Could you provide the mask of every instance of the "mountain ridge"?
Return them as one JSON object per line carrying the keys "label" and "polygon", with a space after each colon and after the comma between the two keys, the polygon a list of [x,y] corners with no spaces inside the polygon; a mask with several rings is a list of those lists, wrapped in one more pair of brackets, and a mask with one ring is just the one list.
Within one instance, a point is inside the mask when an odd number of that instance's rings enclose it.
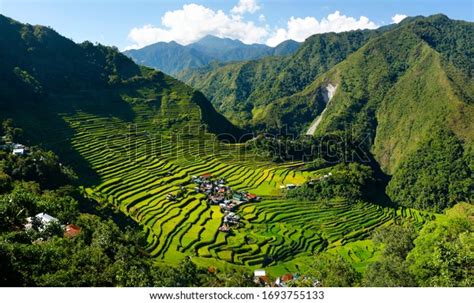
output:
{"label": "mountain ridge", "polygon": [[175,75],[183,70],[188,69],[203,67],[213,62],[218,62],[223,63],[235,61],[252,60],[270,56],[283,56],[288,55],[296,51],[300,44],[293,40],[287,40],[274,47],[270,47],[263,44],[246,44],[237,39],[221,38],[212,35],[208,35],[195,42],[187,45],[182,45],[174,41],[168,42],[158,42],[139,49],[125,51],[124,53],[138,63],[144,65],[160,70],[171,75]]}

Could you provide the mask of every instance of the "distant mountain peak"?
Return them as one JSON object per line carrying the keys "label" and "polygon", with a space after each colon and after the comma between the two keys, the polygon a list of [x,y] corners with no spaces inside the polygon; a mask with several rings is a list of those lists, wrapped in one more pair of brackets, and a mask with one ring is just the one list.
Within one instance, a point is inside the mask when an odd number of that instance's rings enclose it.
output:
{"label": "distant mountain peak", "polygon": [[189,45],[191,46],[195,46],[214,47],[221,47],[230,48],[241,47],[245,44],[244,43],[237,39],[225,38],[224,36],[223,38],[212,35],[207,35],[202,38],[196,42],[195,42]]}
{"label": "distant mountain peak", "polygon": [[239,41],[239,42],[241,41],[237,39],[233,39],[226,37],[220,37],[213,35],[209,34],[207,35],[206,35],[197,41],[198,42],[218,41]]}
{"label": "distant mountain peak", "polygon": [[263,44],[246,44],[237,39],[219,37],[212,35],[206,35],[196,42],[186,45],[182,45],[173,41],[167,43],[163,42],[156,43],[137,50],[127,51],[124,53],[134,59],[134,61],[163,71],[172,75],[176,75],[183,70],[204,67],[212,62],[225,63],[235,61],[245,61],[258,59],[270,56],[281,56],[294,53],[298,48],[301,43],[291,40],[285,41],[273,48]]}

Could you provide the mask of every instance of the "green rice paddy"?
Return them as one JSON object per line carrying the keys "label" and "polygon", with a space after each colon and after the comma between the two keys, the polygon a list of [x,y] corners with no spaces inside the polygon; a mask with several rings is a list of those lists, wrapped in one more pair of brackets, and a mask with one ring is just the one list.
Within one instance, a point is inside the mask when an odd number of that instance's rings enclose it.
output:
{"label": "green rice paddy", "polygon": [[[64,114],[63,118],[75,132],[71,142],[75,150],[84,158],[101,181],[85,189],[85,194],[101,203],[113,205],[142,225],[147,235],[149,252],[159,263],[176,264],[186,256],[191,256],[198,265],[223,268],[241,266],[252,268],[266,267],[270,273],[276,274],[303,270],[312,254],[325,250],[340,254],[362,269],[366,263],[376,258],[376,253],[368,237],[371,231],[379,226],[392,223],[395,218],[405,217],[420,225],[428,218],[428,214],[408,209],[392,209],[368,203],[351,204],[341,199],[335,199],[325,204],[313,202],[288,200],[281,195],[280,186],[288,183],[301,184],[319,172],[302,172],[297,169],[302,163],[296,162],[279,165],[263,160],[251,154],[243,154],[241,146],[218,143],[213,135],[206,132],[200,124],[199,112],[191,107],[185,114],[179,109],[167,108],[166,112],[150,111],[147,105],[134,105],[135,116],[132,122],[79,111],[74,114]],[[241,227],[228,233],[218,232],[224,218],[218,206],[207,205],[205,195],[194,192],[194,184],[190,182],[191,176],[210,172],[213,176],[225,178],[233,190],[245,190],[263,197],[263,201],[247,203],[239,207],[238,213],[242,219]],[[185,189],[184,197],[176,201],[166,200],[167,193],[177,193],[182,185]],[[178,117],[185,122],[173,124],[171,128],[163,127],[169,117]]]}

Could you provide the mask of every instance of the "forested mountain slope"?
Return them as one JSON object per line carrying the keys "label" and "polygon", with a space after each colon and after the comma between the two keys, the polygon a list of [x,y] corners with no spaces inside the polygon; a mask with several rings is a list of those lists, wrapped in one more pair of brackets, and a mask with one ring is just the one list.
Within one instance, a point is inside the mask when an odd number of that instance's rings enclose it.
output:
{"label": "forested mountain slope", "polygon": [[241,126],[255,126],[258,122],[262,107],[281,97],[288,96],[300,91],[318,76],[346,58],[351,53],[357,50],[371,37],[387,29],[385,27],[375,31],[368,30],[339,33],[331,33],[315,35],[307,39],[295,54],[285,57],[269,57],[258,60],[225,64],[215,64],[198,69],[189,69],[179,73],[177,77],[194,87],[200,90],[208,97],[218,110],[233,122]]}
{"label": "forested mountain slope", "polygon": [[384,170],[393,177],[387,191],[396,202],[428,208],[427,203],[445,208],[461,198],[472,197],[472,146],[474,134],[474,82],[472,76],[474,65],[472,60],[474,52],[474,24],[466,22],[451,20],[441,14],[427,18],[416,19],[373,39],[345,60],[318,78],[301,92],[275,101],[265,108],[262,122],[265,126],[275,130],[287,124],[296,132],[303,131],[311,119],[315,119],[327,105],[321,96],[328,84],[336,86],[336,91],[316,130],[316,135],[338,132],[348,132],[364,141]]}

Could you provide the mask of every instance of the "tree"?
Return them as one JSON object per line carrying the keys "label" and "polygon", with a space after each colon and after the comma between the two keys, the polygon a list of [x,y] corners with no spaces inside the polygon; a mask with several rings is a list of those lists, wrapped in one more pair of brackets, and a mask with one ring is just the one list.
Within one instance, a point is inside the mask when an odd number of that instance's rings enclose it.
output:
{"label": "tree", "polygon": [[11,188],[11,177],[2,171],[0,169],[0,194],[4,193],[10,190]]}
{"label": "tree", "polygon": [[405,260],[393,254],[383,256],[377,261],[369,265],[364,275],[362,283],[363,286],[372,287],[412,287],[417,285],[409,270]]}
{"label": "tree", "polygon": [[375,245],[381,250],[381,256],[377,261],[369,265],[364,275],[362,285],[372,287],[402,287],[415,286],[416,284],[413,277],[409,271],[405,261],[407,254],[411,251],[414,246],[413,241],[415,238],[416,234],[412,225],[405,222],[401,222],[405,224],[397,224],[386,227],[382,227],[376,230],[372,237]]}
{"label": "tree", "polygon": [[207,287],[250,287],[255,286],[255,281],[254,283],[253,277],[250,272],[242,269],[233,269],[225,271],[208,272],[203,278],[203,285]]}
{"label": "tree", "polygon": [[422,229],[418,238],[414,241],[415,245],[414,249],[409,253],[407,259],[410,271],[413,275],[420,286],[450,287],[457,286],[474,286],[474,280],[473,276],[474,266],[474,205],[466,203],[461,203],[446,212],[446,218],[439,217],[435,220],[426,224]]}
{"label": "tree", "polygon": [[305,273],[303,278],[301,278],[302,282],[306,282],[312,285],[305,285],[308,286],[312,286],[315,282],[319,282],[325,287],[342,287],[357,286],[360,281],[361,276],[352,266],[349,262],[339,255],[332,255],[328,253],[323,253],[315,256],[314,261],[309,266],[310,269]]}
{"label": "tree", "polygon": [[2,127],[4,136],[6,137],[6,141],[11,142],[17,141],[20,140],[23,133],[23,130],[19,128],[14,127],[13,120],[11,119],[7,119],[2,122]]}
{"label": "tree", "polygon": [[407,222],[403,225],[401,224],[397,224],[391,225],[387,227],[382,227],[378,229],[374,232],[373,238],[374,244],[382,246],[382,254],[386,256],[393,255],[402,259],[405,259],[408,253],[412,250],[414,246],[413,242],[416,236],[415,230],[411,224]]}
{"label": "tree", "polygon": [[394,174],[387,188],[387,194],[391,197],[394,202],[404,206],[430,210],[440,212],[447,208],[452,207],[456,202],[473,199],[474,185],[471,168],[469,166],[469,158],[473,155],[465,151],[462,142],[450,131],[443,129],[434,129],[430,138],[421,143],[420,149],[406,157]]}

